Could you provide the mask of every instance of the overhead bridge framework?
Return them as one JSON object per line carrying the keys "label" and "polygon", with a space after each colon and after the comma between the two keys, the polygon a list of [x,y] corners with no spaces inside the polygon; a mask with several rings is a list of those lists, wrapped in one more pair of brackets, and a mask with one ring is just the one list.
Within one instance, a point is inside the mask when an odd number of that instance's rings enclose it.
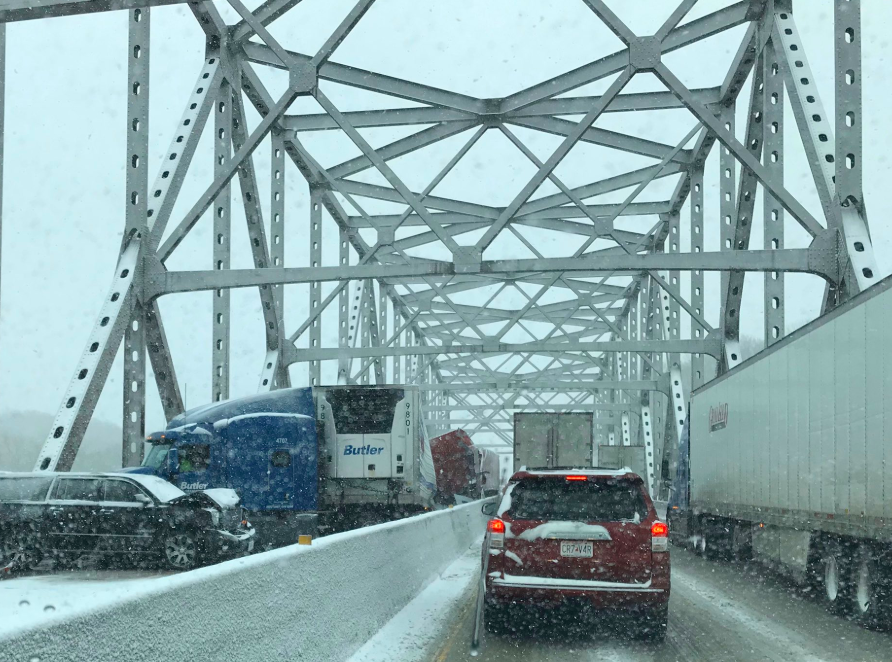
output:
{"label": "overhead bridge framework", "polygon": [[[739,363],[743,295],[762,300],[765,345],[784,337],[785,273],[811,274],[822,289],[824,312],[879,280],[862,194],[862,92],[859,0],[834,0],[834,41],[817,45],[835,53],[834,81],[816,79],[797,28],[797,14],[827,10],[804,0],[744,0],[705,14],[695,0],[657,3],[664,15],[654,34],[635,34],[619,15],[627,3],[579,0],[579,23],[614,34],[617,45],[548,80],[531,82],[500,98],[481,98],[410,79],[413,53],[405,52],[406,77],[374,71],[338,58],[338,48],[372,12],[388,12],[388,3],[356,2],[314,53],[297,52],[290,30],[267,29],[298,12],[332,12],[325,2],[306,7],[298,0],[267,0],[248,9],[240,0],[184,2],[205,38],[205,60],[193,63],[197,82],[187,99],[165,99],[184,108],[159,165],[149,159],[150,26],[155,5],[178,4],[173,0],[6,0],[0,4],[3,43],[6,23],[115,10],[128,15],[126,118],[120,126],[126,183],[120,221],[104,230],[124,233],[114,277],[37,462],[37,470],[69,470],[119,347],[124,346],[124,465],[140,461],[145,425],[147,358],[168,420],[183,410],[178,359],[172,356],[166,335],[184,320],[163,317],[158,302],[181,293],[206,291],[212,306],[208,401],[228,398],[233,381],[231,334],[233,321],[246,316],[230,307],[232,288],[255,289],[264,330],[256,379],[260,390],[327,383],[414,384],[423,390],[432,433],[461,423],[486,444],[509,443],[504,412],[516,409],[595,412],[599,442],[654,443],[657,483],[664,486],[684,413],[683,361],[694,388]],[[475,191],[449,195],[441,184],[487,146],[483,136],[497,137],[530,172],[505,198],[484,205]],[[815,217],[784,183],[784,146],[796,140],[808,158],[808,181],[821,212]],[[202,218],[213,226],[212,269],[167,264]],[[727,61],[709,83],[688,89],[681,58],[663,56],[703,46]],[[237,189],[247,224],[253,268],[232,268],[233,195]],[[197,160],[213,163],[213,181],[198,195],[177,206],[187,174]],[[353,147],[353,156],[333,165],[321,143],[329,135]],[[635,125],[635,114],[661,123],[657,138],[619,127]],[[307,185],[286,200],[285,176],[294,169]],[[660,89],[631,91],[630,84],[644,73]],[[405,178],[407,158],[426,184]],[[197,149],[203,134],[213,134],[212,152]],[[467,76],[485,80],[490,74],[483,63]],[[390,34],[376,34],[377,48],[391,47]],[[706,72],[702,49],[688,59]],[[411,26],[411,15],[399,15],[390,25]],[[585,177],[606,160],[615,169]],[[484,188],[497,188],[482,170],[477,177]],[[785,240],[785,221],[801,230]],[[834,114],[823,103],[835,95]],[[373,146],[367,129],[380,131]],[[784,123],[788,107],[796,124]]]}

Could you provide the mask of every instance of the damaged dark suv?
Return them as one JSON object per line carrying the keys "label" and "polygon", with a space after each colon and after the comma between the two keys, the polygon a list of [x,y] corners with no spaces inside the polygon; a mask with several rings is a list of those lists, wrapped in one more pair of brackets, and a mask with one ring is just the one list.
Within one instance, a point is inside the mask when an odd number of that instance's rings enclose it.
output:
{"label": "damaged dark suv", "polygon": [[254,531],[238,504],[238,497],[233,490],[217,489],[187,494],[175,486],[155,476],[106,473],[0,473],[0,567],[9,571],[34,569],[45,559],[51,559],[61,568],[85,556],[97,556],[103,559],[158,559],[171,570],[188,570],[200,564],[252,551]]}

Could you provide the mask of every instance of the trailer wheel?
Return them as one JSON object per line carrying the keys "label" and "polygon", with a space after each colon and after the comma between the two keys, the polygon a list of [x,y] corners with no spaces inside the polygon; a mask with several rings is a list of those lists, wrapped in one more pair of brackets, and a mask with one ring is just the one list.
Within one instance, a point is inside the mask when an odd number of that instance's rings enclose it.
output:
{"label": "trailer wheel", "polygon": [[852,601],[847,599],[850,592],[849,579],[849,568],[840,546],[836,543],[827,543],[824,547],[821,560],[823,579],[822,584],[824,591],[824,601],[829,612],[839,615],[847,615],[852,605]]}
{"label": "trailer wheel", "polygon": [[705,535],[701,534],[696,536],[693,544],[693,548],[696,554],[700,555],[705,557],[707,547]]}
{"label": "trailer wheel", "polygon": [[699,523],[698,529],[699,531],[694,544],[696,553],[706,559],[715,561],[718,557],[718,549],[717,544],[718,536],[715,530],[715,523],[703,517]]}
{"label": "trailer wheel", "polygon": [[741,562],[746,562],[752,560],[753,555],[752,550],[752,534],[751,525],[737,520],[733,525],[729,547],[729,558],[734,561]]}
{"label": "trailer wheel", "polygon": [[710,522],[710,526],[704,528],[706,557],[713,560],[728,561],[732,560],[733,556],[733,529],[735,525],[731,522],[727,520],[717,520]]}
{"label": "trailer wheel", "polygon": [[852,572],[852,588],[851,595],[852,607],[851,611],[857,621],[861,624],[868,627],[874,627],[880,624],[882,607],[881,579],[878,567],[869,545],[863,544],[859,546]]}

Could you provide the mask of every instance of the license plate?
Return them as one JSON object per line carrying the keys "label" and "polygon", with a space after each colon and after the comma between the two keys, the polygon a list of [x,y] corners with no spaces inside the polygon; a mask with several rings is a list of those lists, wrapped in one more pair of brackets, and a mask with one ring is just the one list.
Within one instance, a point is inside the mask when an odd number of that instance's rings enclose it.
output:
{"label": "license plate", "polygon": [[560,552],[562,557],[580,557],[589,558],[593,557],[593,542],[581,542],[561,541],[560,546]]}

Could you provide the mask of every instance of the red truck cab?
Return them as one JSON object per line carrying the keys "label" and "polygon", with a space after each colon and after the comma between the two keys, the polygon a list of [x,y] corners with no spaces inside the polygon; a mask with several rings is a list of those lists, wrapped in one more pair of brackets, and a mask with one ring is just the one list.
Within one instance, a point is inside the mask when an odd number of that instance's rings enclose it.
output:
{"label": "red truck cab", "polygon": [[660,639],[666,635],[670,589],[670,563],[668,547],[668,525],[660,520],[640,476],[630,472],[606,470],[520,470],[512,476],[499,503],[484,504],[484,512],[493,516],[488,523],[484,546],[485,588],[485,620],[490,631],[504,627],[510,610],[520,605],[564,605],[573,603],[606,610],[618,610],[636,618],[645,637]]}
{"label": "red truck cab", "polygon": [[443,506],[461,502],[462,496],[466,502],[480,497],[477,468],[478,451],[472,443],[470,437],[461,429],[451,431],[430,440],[431,451],[436,477],[436,487],[435,500]]}

